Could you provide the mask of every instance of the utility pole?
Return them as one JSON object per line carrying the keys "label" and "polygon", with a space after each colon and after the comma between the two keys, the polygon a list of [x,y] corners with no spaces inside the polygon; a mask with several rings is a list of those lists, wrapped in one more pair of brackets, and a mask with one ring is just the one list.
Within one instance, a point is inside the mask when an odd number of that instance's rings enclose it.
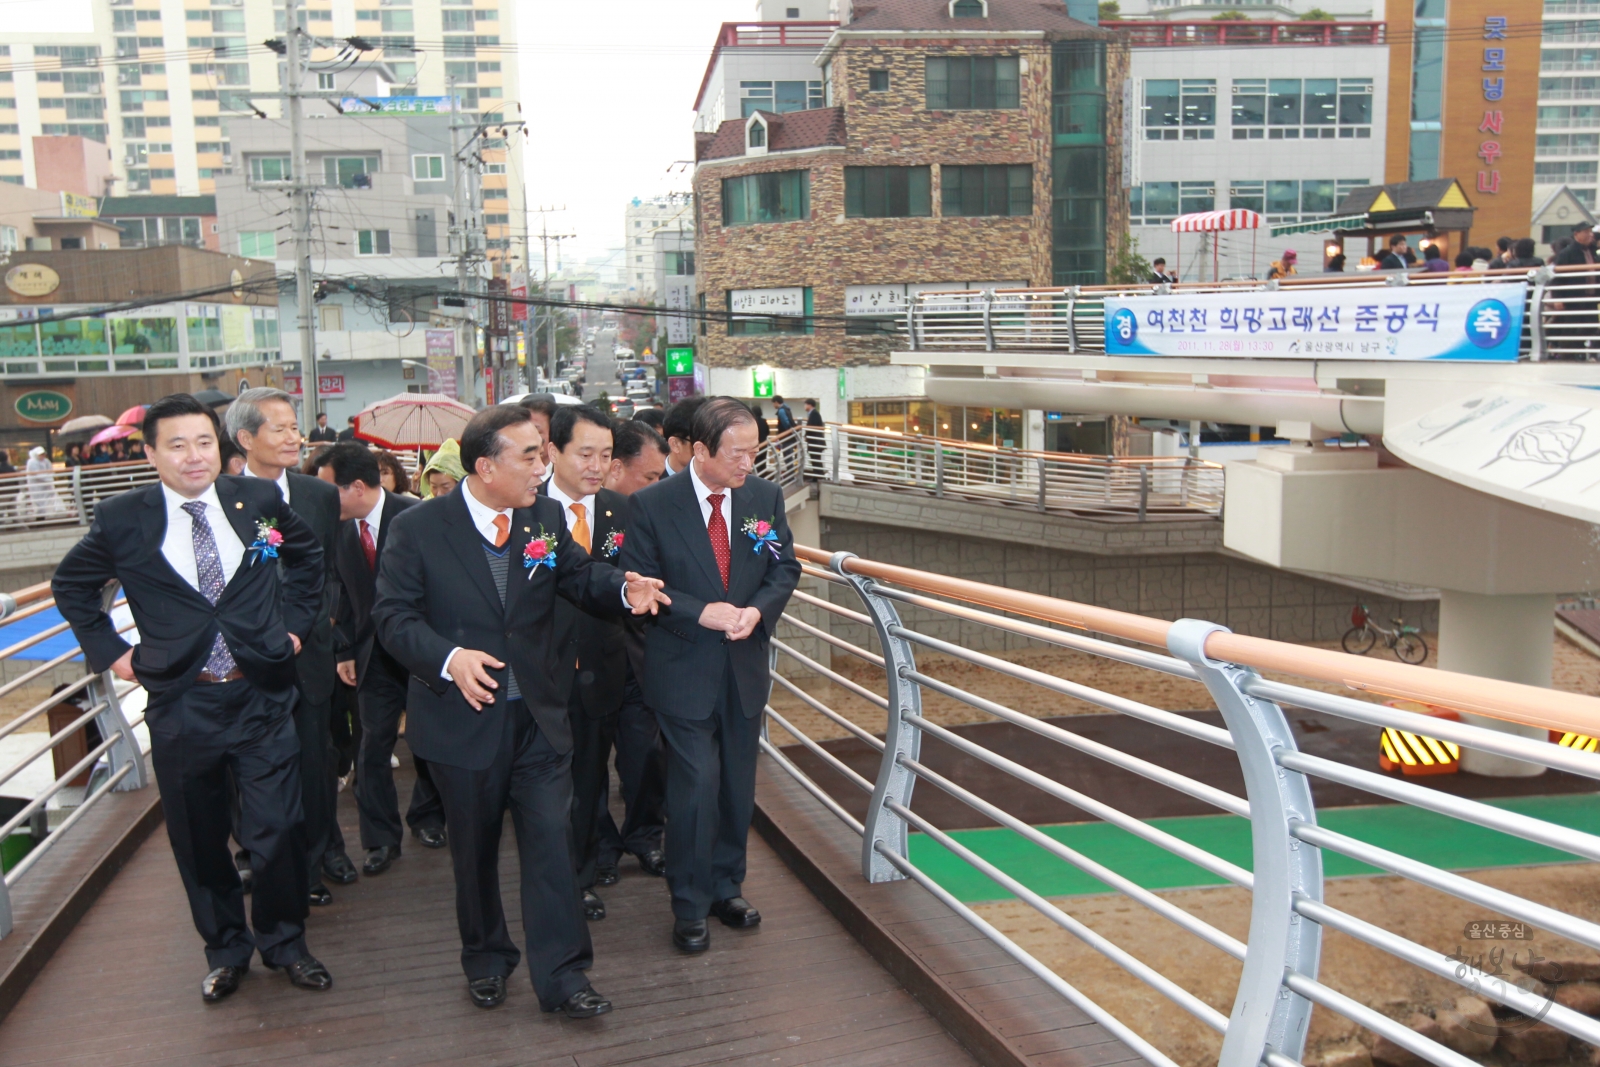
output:
{"label": "utility pole", "polygon": [[[464,172],[467,163],[463,160],[459,134],[463,126],[456,118],[455,78],[447,76],[447,95],[451,101],[452,117],[450,127],[452,169],[451,174],[451,193],[454,218],[451,234],[455,244],[457,291],[464,294],[475,293],[471,271],[472,246],[470,221],[474,211],[471,184]],[[469,401],[472,394],[472,362],[476,343],[476,322],[472,299],[469,295],[464,306],[465,315],[456,330],[460,367],[457,378],[457,399]]]}
{"label": "utility pole", "polygon": [[[541,239],[543,263],[543,276],[541,292],[544,299],[549,300],[551,273],[549,259],[549,241],[557,241],[557,257],[559,262],[559,244],[560,240],[576,238],[577,234],[549,234],[548,229],[548,213],[567,210],[563,207],[539,208],[538,212],[541,216]],[[548,362],[547,379],[553,381],[556,375],[558,363],[556,348],[556,309],[546,303],[543,308],[547,326],[547,348]],[[536,326],[531,333],[536,342],[538,331]]]}
{"label": "utility pole", "polygon": [[286,23],[285,44],[285,79],[283,99],[288,112],[291,144],[291,194],[298,322],[300,338],[304,425],[313,427],[321,410],[315,333],[311,251],[311,186],[307,170],[304,146],[301,93],[309,42],[298,18],[299,0],[285,0]]}

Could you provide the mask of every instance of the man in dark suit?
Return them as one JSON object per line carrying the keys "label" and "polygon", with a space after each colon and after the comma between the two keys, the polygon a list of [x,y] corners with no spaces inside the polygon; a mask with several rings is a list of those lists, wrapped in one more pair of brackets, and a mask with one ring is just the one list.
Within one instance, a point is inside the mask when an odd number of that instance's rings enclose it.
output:
{"label": "man in dark suit", "polygon": [[691,396],[678,401],[666,409],[660,431],[670,447],[665,472],[667,476],[679,473],[687,467],[693,454],[692,429],[695,413],[709,398],[702,396]]}
{"label": "man in dark suit", "polygon": [[768,646],[786,604],[800,577],[779,486],[750,475],[759,446],[754,417],[740,401],[720,396],[700,406],[693,423],[693,457],[683,477],[668,478],[634,494],[621,566],[662,580],[673,606],[648,628],[643,686],[646,701],[656,712],[667,749],[667,873],[675,919],[672,939],[683,952],[700,952],[709,948],[708,913],[734,928],[758,925],[761,915],[742,895],[762,712],[770,690]]}
{"label": "man in dark suit", "polygon": [[821,476],[821,464],[820,460],[823,443],[823,429],[825,424],[814,399],[807,399],[804,403],[806,413],[804,423],[807,428],[805,441],[807,474],[816,477]]}
{"label": "man in dark suit", "polygon": [[326,412],[319,412],[316,416],[316,425],[307,436],[307,441],[314,444],[321,443],[334,443],[337,439],[337,433],[328,424],[328,418]]}
{"label": "man in dark suit", "polygon": [[[394,520],[418,501],[384,491],[375,454],[361,443],[347,442],[336,445],[317,458],[317,476],[337,488],[341,506],[335,565],[340,592],[335,623],[335,652],[340,681],[355,689],[361,728],[355,793],[359,813],[362,847],[368,852],[363,870],[370,875],[383,873],[400,854],[403,829],[391,762],[405,705],[409,675],[405,668],[377,642],[372,614],[376,577]],[[426,762],[415,758],[416,776],[406,822],[424,847],[441,848],[447,846],[443,809]]]}
{"label": "man in dark suit", "polygon": [[507,979],[521,957],[508,934],[499,890],[498,853],[504,814],[509,805],[517,837],[530,974],[542,1009],[584,1019],[610,1010],[610,1002],[593,990],[583,972],[592,964],[592,947],[580,902],[570,846],[572,787],[568,689],[577,652],[576,639],[558,640],[555,601],[561,596],[596,614],[650,611],[661,603],[660,582],[624,574],[584,553],[568,534],[559,504],[536,493],[544,471],[542,440],[528,410],[518,405],[496,405],[476,414],[460,436],[461,458],[468,475],[455,492],[412,508],[395,520],[379,570],[374,614],[380,643],[411,672],[408,695],[408,743],[429,764],[444,805],[455,875],[463,967],[474,1004],[489,1009],[504,1003]]}
{"label": "man in dark suit", "polygon": [[[64,556],[51,583],[56,605],[71,626],[91,669],[144,685],[153,764],[172,850],[211,969],[201,984],[205,1001],[219,1001],[236,990],[257,949],[268,968],[287,970],[292,983],[306,989],[328,990],[333,980],[304,944],[307,904],[297,737],[291,713],[296,699],[295,658],[321,610],[324,567],[317,539],[269,484],[220,474],[216,415],[187,393],[162,398],[148,408],[141,431],[161,482],[99,502],[90,532]],[[246,924],[242,884],[228,851],[230,769],[241,798],[242,841],[249,847],[255,876],[251,924]],[[123,640],[104,608],[103,587],[120,581],[140,635],[137,646]]]}
{"label": "man in dark suit", "polygon": [[1567,360],[1584,360],[1594,342],[1597,328],[1596,299],[1600,294],[1593,271],[1596,260],[1596,240],[1593,224],[1579,223],[1572,227],[1572,240],[1552,261],[1553,266],[1583,269],[1558,272],[1550,286],[1552,301],[1548,306],[1556,313],[1549,318],[1551,341],[1559,350],[1549,358]]}
{"label": "man in dark suit", "polygon": [[246,457],[245,473],[274,483],[285,501],[312,530],[322,548],[326,574],[323,606],[296,662],[300,696],[294,714],[301,741],[301,774],[308,854],[309,901],[323,907],[333,901],[322,877],[347,885],[359,877],[348,856],[337,820],[337,755],[332,736],[332,706],[336,677],[331,621],[336,587],[333,565],[340,510],[337,490],[317,478],[299,473],[300,433],[291,396],[281,390],[261,387],[242,391],[227,410],[226,429]]}

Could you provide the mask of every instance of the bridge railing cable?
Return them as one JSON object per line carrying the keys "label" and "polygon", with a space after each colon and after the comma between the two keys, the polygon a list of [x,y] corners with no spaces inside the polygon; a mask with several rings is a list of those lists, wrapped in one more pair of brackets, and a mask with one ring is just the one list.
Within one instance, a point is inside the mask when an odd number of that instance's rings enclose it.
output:
{"label": "bridge railing cable", "polygon": [[[82,651],[77,645],[36,662],[39,647],[68,629],[63,622],[10,642],[0,652],[0,660],[17,672],[0,689],[0,700],[13,700],[33,682],[36,690],[55,682],[47,696],[0,722],[0,793],[30,793],[16,810],[0,809],[0,842],[22,836],[25,849],[11,851],[18,857],[0,880],[0,940],[13,931],[12,890],[111,793],[144,788],[151,780],[137,728],[144,724],[142,686],[117,679],[110,671],[98,673],[72,668]],[[0,642],[8,640],[7,628],[54,608],[47,582],[0,597]],[[121,634],[135,629],[115,585],[107,587],[105,604]],[[65,705],[79,712],[67,724],[38,731],[37,723]],[[41,778],[34,766],[47,759],[54,765],[48,778]],[[77,802],[50,807],[50,801],[70,797]],[[63,816],[52,826],[52,815]],[[60,770],[76,754],[76,761]],[[62,674],[77,676],[68,682]]]}
{"label": "bridge railing cable", "polygon": [[[1474,1061],[1362,1001],[1362,988],[1341,989],[1318,975],[1323,932],[1329,928],[1493,1003],[1513,1020],[1544,1024],[1600,1046],[1600,1021],[1558,1003],[1535,981],[1514,982],[1479,960],[1443,953],[1325,901],[1323,856],[1332,852],[1588,948],[1600,950],[1600,924],[1319,824],[1310,786],[1314,777],[1591,861],[1600,860],[1600,836],[1301,751],[1283,709],[1393,729],[1600,780],[1600,755],[1263,677],[1263,671],[1517,723],[1600,736],[1600,699],[1247,637],[1200,620],[1165,621],[802,547],[803,572],[822,586],[797,592],[773,648],[772,676],[786,713],[768,705],[762,749],[862,839],[861,869],[868,882],[914,879],[1040,979],[1152,1064],[1174,1063],[1140,1028],[1097,1003],[1097,990],[1067,981],[961,900],[912,859],[912,834],[932,842],[1218,1035],[1223,1067],[1297,1064],[1302,1060],[1313,1006],[1320,1006],[1440,1067],[1465,1067]],[[1070,900],[1049,899],[936,823],[915,800],[920,781],[1240,963],[1241,975],[1227,1014],[1073,914]],[[1248,868],[1129,812],[1125,800],[1037,772],[923,710],[925,695],[1024,730],[1040,745],[1060,745],[1248,822],[1252,847]],[[1002,774],[1251,894],[1249,933],[1242,941],[1120,871],[1126,853],[1090,854],[1037,828],[960,780],[968,768]],[[987,672],[1199,740],[1234,754],[1245,786],[1242,797],[1142,755],[1135,755],[973,691]],[[971,648],[989,636],[1026,638],[1139,669],[1202,683],[1221,714],[1223,727]],[[795,722],[797,711],[811,711],[880,754],[873,780]],[[860,820],[800,766],[780,732],[869,799]],[[925,744],[945,747],[960,771],[941,771],[923,755]],[[918,652],[977,671],[918,667]],[[854,594],[848,607],[832,594],[845,587]]]}

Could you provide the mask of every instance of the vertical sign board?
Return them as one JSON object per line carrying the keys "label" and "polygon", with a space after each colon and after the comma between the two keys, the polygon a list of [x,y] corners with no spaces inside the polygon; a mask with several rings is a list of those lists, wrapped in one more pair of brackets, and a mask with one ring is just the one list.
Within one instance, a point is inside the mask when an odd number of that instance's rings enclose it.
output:
{"label": "vertical sign board", "polygon": [[[694,281],[692,277],[669,278],[666,282],[665,305],[670,310],[687,310],[690,306]],[[689,345],[692,339],[690,319],[683,315],[667,315],[666,320],[666,331],[669,345]]]}
{"label": "vertical sign board", "polygon": [[[523,271],[514,271],[510,276],[508,287],[508,295],[518,298],[526,298],[528,294],[527,281],[527,273]],[[528,318],[528,304],[517,303],[511,306],[511,317],[513,322],[525,322]]]}
{"label": "vertical sign board", "polygon": [[675,376],[668,378],[668,402],[673,403],[691,396],[695,395],[695,380],[693,376]]}
{"label": "vertical sign board", "polygon": [[1440,177],[1458,176],[1475,209],[1472,244],[1489,245],[1498,235],[1529,235],[1529,204],[1533,202],[1535,140],[1540,63],[1540,18],[1538,6],[1500,0],[1453,0],[1448,6],[1448,35]]}
{"label": "vertical sign board", "polygon": [[427,329],[425,333],[426,361],[428,368],[428,391],[454,397],[457,391],[456,374],[455,331],[448,329]]}
{"label": "vertical sign board", "polygon": [[769,399],[774,396],[775,386],[775,369],[766,365],[758,365],[752,369],[752,397],[759,399]]}
{"label": "vertical sign board", "polygon": [[694,351],[692,347],[669,347],[665,350],[666,364],[666,373],[670,377],[693,375],[694,371]]}

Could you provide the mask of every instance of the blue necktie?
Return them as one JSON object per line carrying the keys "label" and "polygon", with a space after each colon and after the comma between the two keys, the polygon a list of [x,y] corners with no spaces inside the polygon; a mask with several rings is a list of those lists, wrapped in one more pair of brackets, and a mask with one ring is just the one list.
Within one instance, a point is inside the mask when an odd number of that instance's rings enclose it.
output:
{"label": "blue necktie", "polygon": [[[214,606],[221,597],[226,584],[219,552],[209,523],[205,518],[205,504],[199,501],[182,503],[181,507],[192,519],[192,541],[196,561],[199,590]],[[236,664],[219,629],[205,668],[216,678],[224,678],[236,670]]]}

